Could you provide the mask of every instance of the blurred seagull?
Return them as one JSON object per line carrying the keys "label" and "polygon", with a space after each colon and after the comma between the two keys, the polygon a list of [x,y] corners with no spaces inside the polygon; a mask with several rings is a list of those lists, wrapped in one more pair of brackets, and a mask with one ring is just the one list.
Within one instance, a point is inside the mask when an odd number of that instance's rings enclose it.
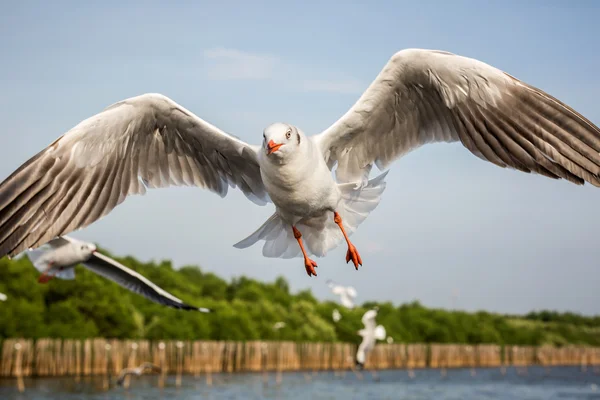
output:
{"label": "blurred seagull", "polygon": [[366,328],[359,330],[358,333],[363,339],[358,348],[356,355],[356,365],[358,369],[362,369],[366,360],[367,353],[373,349],[377,340],[384,340],[386,337],[386,329],[381,325],[377,325],[375,320],[377,315],[378,307],[375,307],[364,314],[362,318],[362,322]]}
{"label": "blurred seagull", "polygon": [[286,326],[285,322],[283,322],[279,321],[281,322],[276,322],[273,327],[274,330],[277,330],[281,329]]}
{"label": "blurred seagull", "polygon": [[159,373],[162,371],[160,367],[148,362],[146,362],[135,368],[126,368],[121,371],[116,381],[117,385],[122,385],[126,377],[129,375],[141,376],[143,374],[149,372],[154,372]]}
{"label": "blurred seagull", "polygon": [[340,296],[340,301],[343,306],[349,309],[353,309],[355,306],[353,299],[357,296],[356,290],[351,286],[344,287],[344,286],[335,283],[331,280],[327,280],[326,283],[330,288],[332,293]]}
{"label": "blurred seagull", "polygon": [[0,293],[0,301],[6,301],[7,299],[7,295],[6,295],[2,293]]}
{"label": "blurred seagull", "polygon": [[67,280],[75,279],[75,266],[81,264],[89,270],[118,284],[123,287],[152,301],[169,307],[188,310],[195,310],[206,313],[212,311],[206,308],[199,308],[186,304],[181,300],[157,286],[140,274],[128,268],[114,260],[98,252],[94,244],[84,242],[65,236],[51,240],[46,246],[27,251],[27,255],[35,267],[42,273],[37,282],[46,283],[54,277]]}
{"label": "blurred seagull", "polygon": [[334,309],[332,313],[332,318],[334,322],[338,322],[342,317],[341,313],[336,309]]}

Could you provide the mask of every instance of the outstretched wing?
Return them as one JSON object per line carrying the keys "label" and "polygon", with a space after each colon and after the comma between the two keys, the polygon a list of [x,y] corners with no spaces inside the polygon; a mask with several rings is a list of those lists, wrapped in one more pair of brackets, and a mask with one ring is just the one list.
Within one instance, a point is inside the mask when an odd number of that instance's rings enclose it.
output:
{"label": "outstretched wing", "polygon": [[348,286],[347,288],[346,286],[346,291],[347,295],[351,297],[351,298],[355,298],[357,295],[357,293],[354,287],[350,286]]}
{"label": "outstretched wing", "polygon": [[377,325],[374,331],[374,338],[378,340],[385,340],[386,338],[386,332],[385,327],[381,326],[383,325]]}
{"label": "outstretched wing", "polygon": [[329,288],[334,288],[332,287],[337,286],[337,283],[336,283],[330,279],[327,279],[325,283],[326,283]]}
{"label": "outstretched wing", "polygon": [[336,295],[343,296],[346,294],[346,290],[343,286],[339,286],[339,285],[331,288],[332,293]]}
{"label": "outstretched wing", "polygon": [[126,368],[122,370],[121,371],[117,377],[116,384],[119,385],[119,386],[123,384],[125,379],[128,375],[134,374],[136,371],[136,369],[134,368]]}
{"label": "outstretched wing", "polygon": [[45,244],[55,249],[71,244],[80,244],[84,243],[76,239],[71,238],[65,235],[64,235],[60,237],[57,237],[49,241]]}
{"label": "outstretched wing", "polygon": [[112,259],[96,251],[89,260],[83,263],[86,268],[99,275],[115,282],[121,286],[133,292],[143,296],[152,301],[173,308],[189,310],[196,310],[202,312],[210,312],[210,310],[205,308],[200,308],[189,305],[171,294],[162,289],[140,274],[132,270]]}
{"label": "outstretched wing", "polygon": [[150,371],[151,372],[162,372],[162,369],[158,366],[154,364],[149,362],[145,362],[140,366],[144,372]]}
{"label": "outstretched wing", "polygon": [[255,148],[207,123],[167,97],[157,94],[146,94],[119,102],[80,123],[21,166],[0,185],[0,257],[6,255],[13,256],[28,248],[34,248],[56,237],[84,227],[106,215],[129,195],[145,193],[146,188],[159,188],[171,186],[196,186],[208,189],[222,196],[227,194],[228,186],[239,187],[247,197],[258,204],[265,204],[269,199],[260,174]]}
{"label": "outstretched wing", "polygon": [[340,295],[344,294],[345,290],[346,289],[342,286],[331,280],[327,280],[326,283],[330,289],[332,293],[336,295]]}
{"label": "outstretched wing", "polygon": [[568,106],[544,92],[480,61],[440,51],[415,49],[399,51],[389,61],[374,81],[350,110],[330,127],[314,137],[331,169],[337,162],[336,177],[341,182],[365,181],[374,163],[383,170],[401,156],[427,143],[460,141],[470,152],[501,167],[513,168],[528,173],[532,172],[556,179],[563,178],[577,184],[587,182],[600,187],[600,129]]}
{"label": "outstretched wing", "polygon": [[375,321],[377,314],[378,313],[374,310],[369,310],[364,313],[362,318],[361,320],[364,326],[365,326],[365,330],[371,335],[372,335],[376,325],[376,321]]}

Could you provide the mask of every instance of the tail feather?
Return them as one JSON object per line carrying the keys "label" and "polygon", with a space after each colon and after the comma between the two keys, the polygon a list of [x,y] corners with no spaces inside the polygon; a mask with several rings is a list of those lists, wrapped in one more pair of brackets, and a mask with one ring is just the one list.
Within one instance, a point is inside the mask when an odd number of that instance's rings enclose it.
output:
{"label": "tail feather", "polygon": [[69,267],[57,272],[54,277],[64,280],[74,280],[75,278],[75,267]]}
{"label": "tail feather", "polygon": [[276,235],[271,235],[272,239],[268,238],[263,248],[263,256],[271,258],[280,258],[289,259],[297,257],[301,255],[301,251],[294,236],[291,228],[285,224],[279,218],[280,224],[278,230]]}
{"label": "tail feather", "polygon": [[342,217],[347,233],[352,234],[364,220],[377,206],[381,200],[381,196],[386,186],[385,178],[389,171],[386,171],[368,182],[366,186],[360,189],[356,188],[355,184],[343,184],[338,186],[341,192],[344,204],[344,208],[346,212]]}
{"label": "tail feather", "polygon": [[[347,234],[351,235],[380,202],[382,194],[386,186],[385,180],[388,170],[368,182],[364,188],[353,183],[338,184],[342,200],[337,211],[340,215]],[[263,256],[271,258],[293,258],[301,255],[301,251],[289,225],[281,220],[277,214],[273,214],[265,223],[249,236],[233,246],[237,248],[247,248],[259,241],[264,239]],[[309,255],[320,257],[324,256],[329,250],[336,247],[343,239],[341,231],[334,221],[332,215],[324,215],[299,221],[296,226],[302,234],[303,242]]]}
{"label": "tail feather", "polygon": [[38,271],[43,272],[47,270],[48,266],[47,262],[42,256],[47,253],[48,249],[40,248],[35,248],[37,249],[27,250],[25,253],[33,265]]}
{"label": "tail feather", "polygon": [[[264,240],[265,244],[263,247],[263,256],[271,258],[293,258],[297,256],[301,253],[300,248],[298,247],[291,228],[281,220],[277,214],[273,214],[265,223],[249,236],[233,246],[240,249],[246,248],[251,246],[260,240]],[[292,242],[297,246],[289,246]]]}
{"label": "tail feather", "polygon": [[[338,212],[341,216],[346,233],[350,236],[355,232],[358,227],[377,206],[386,187],[385,178],[388,172],[387,171],[368,181],[367,186],[361,187],[353,183],[339,184],[338,187],[341,193],[342,200],[339,207]],[[309,222],[317,222],[315,228],[309,227],[307,236],[299,226],[299,228],[305,238],[307,247],[311,253],[317,256],[323,256],[330,250],[336,247],[344,240],[342,232],[333,220],[332,216],[327,215],[321,220],[312,220]]]}
{"label": "tail feather", "polygon": [[259,240],[272,239],[272,235],[276,230],[278,226],[281,221],[275,213],[264,223],[259,227],[256,231],[246,238],[235,244],[234,243],[234,247],[241,249],[249,247],[255,243]]}

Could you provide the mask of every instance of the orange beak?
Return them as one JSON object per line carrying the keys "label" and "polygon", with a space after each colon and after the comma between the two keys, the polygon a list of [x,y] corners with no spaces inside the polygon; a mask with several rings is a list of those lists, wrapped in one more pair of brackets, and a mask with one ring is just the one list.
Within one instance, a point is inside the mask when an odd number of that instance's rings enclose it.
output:
{"label": "orange beak", "polygon": [[276,143],[272,140],[270,140],[267,145],[267,150],[268,148],[267,154],[271,155],[270,154],[278,150],[283,144],[278,144]]}

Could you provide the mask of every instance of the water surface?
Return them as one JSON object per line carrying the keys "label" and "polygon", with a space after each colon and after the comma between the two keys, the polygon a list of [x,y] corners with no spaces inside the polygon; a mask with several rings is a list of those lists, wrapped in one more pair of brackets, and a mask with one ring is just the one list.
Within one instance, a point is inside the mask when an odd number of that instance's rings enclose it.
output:
{"label": "water surface", "polygon": [[527,373],[519,373],[513,368],[509,368],[504,376],[499,369],[476,369],[473,377],[471,369],[449,369],[444,377],[439,370],[415,370],[412,378],[406,370],[395,370],[379,371],[376,377],[365,371],[361,380],[350,371],[342,375],[331,372],[306,373],[283,373],[281,384],[277,385],[275,373],[269,373],[266,385],[262,374],[216,374],[212,376],[212,385],[207,385],[204,374],[198,377],[184,376],[181,381],[181,387],[176,387],[176,376],[168,376],[163,389],[158,387],[158,376],[146,376],[132,379],[129,389],[115,386],[112,381],[109,390],[104,390],[102,378],[83,378],[77,382],[72,378],[25,379],[25,393],[18,393],[16,379],[0,379],[0,400],[60,400],[167,399],[189,400],[196,399],[335,399],[379,399],[492,400],[537,399],[543,400],[556,399],[600,399],[600,374],[590,369],[584,372],[574,367],[556,367],[547,369],[535,367],[527,369]]}

